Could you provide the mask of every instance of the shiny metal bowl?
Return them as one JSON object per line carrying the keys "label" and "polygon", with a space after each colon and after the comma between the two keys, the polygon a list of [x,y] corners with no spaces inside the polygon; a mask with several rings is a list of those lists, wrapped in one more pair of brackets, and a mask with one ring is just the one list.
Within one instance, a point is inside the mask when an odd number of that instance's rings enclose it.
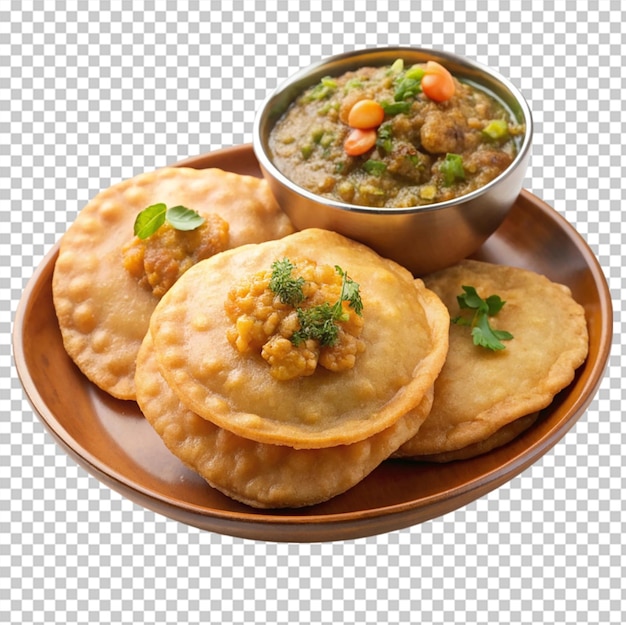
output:
{"label": "shiny metal bowl", "polygon": [[[401,47],[390,47],[348,52],[320,61],[298,72],[275,90],[263,104],[255,120],[253,135],[253,147],[261,169],[279,203],[291,219],[296,228],[318,227],[333,230],[368,245],[384,256],[395,260],[408,268],[417,276],[451,265],[476,251],[499,226],[521,191],[529,159],[533,128],[531,112],[522,94],[504,77],[474,61],[441,51]],[[336,76],[363,66],[389,65],[401,57],[406,64],[423,63],[432,59],[446,66],[457,78],[485,88],[500,99],[510,110],[519,123],[525,124],[526,131],[521,140],[517,156],[505,171],[483,187],[462,197],[432,205],[404,208],[373,208],[334,201],[317,195],[293,183],[274,166],[268,144],[269,135],[274,125],[300,93],[326,76]]]}

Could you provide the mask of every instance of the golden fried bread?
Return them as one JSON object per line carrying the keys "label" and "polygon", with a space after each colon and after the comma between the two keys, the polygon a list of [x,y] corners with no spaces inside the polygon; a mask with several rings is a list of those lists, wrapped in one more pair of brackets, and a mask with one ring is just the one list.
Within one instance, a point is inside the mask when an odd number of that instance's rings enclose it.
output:
{"label": "golden fried bread", "polygon": [[455,266],[442,270],[424,278],[427,287],[439,295],[454,319],[460,312],[457,295],[461,294],[463,286],[474,286],[481,297],[486,298],[496,294],[507,303],[490,321],[494,328],[510,332],[514,338],[507,341],[505,350],[493,351],[474,345],[468,327],[452,323],[450,327],[450,344],[446,362],[435,384],[435,397],[431,413],[416,436],[399,449],[398,456],[421,456],[453,451],[484,441],[505,426],[524,416],[538,411],[550,404],[556,394],[573,380],[575,371],[584,361],[588,352],[588,335],[584,309],[573,299],[569,288],[531,271],[466,259]]}
{"label": "golden fried bread", "polygon": [[[53,277],[53,291],[54,303],[66,351],[86,376],[99,387],[118,398],[133,399],[135,395],[134,384],[135,359],[158,298],[134,276],[134,264],[124,267],[123,249],[133,238],[133,224],[139,212],[156,203],[164,203],[170,206],[182,205],[201,214],[216,215],[228,224],[226,248],[283,236],[294,231],[288,219],[277,205],[266,183],[262,179],[234,174],[217,169],[163,168],[116,184],[95,196],[81,211],[62,239]],[[156,258],[149,258],[151,272],[172,279],[171,265],[164,264],[162,251]]]}
{"label": "golden fried bread", "polygon": [[487,438],[485,440],[474,443],[456,450],[442,452],[428,455],[417,456],[412,456],[412,460],[427,462],[444,463],[459,460],[466,460],[489,452],[505,445],[519,436],[533,425],[537,420],[539,416],[539,411],[519,418],[505,425]]}
{"label": "golden fried bread", "polygon": [[386,429],[365,440],[353,444],[321,449],[297,450],[287,446],[259,443],[229,432],[202,418],[186,408],[161,376],[150,333],[148,333],[139,352],[136,375],[138,402],[145,417],[162,439],[167,448],[187,466],[203,477],[210,485],[234,499],[258,508],[300,507],[325,501],[347,490],[359,482],[416,432],[426,417],[432,403],[432,387],[425,395],[418,406]]}
{"label": "golden fried bread", "polygon": [[[161,373],[181,402],[192,412],[237,435],[264,443],[302,448],[319,448],[355,443],[390,427],[419,404],[439,373],[447,353],[449,316],[439,298],[401,266],[379,256],[369,248],[331,231],[309,229],[272,241],[220,253],[193,266],[163,297],[151,317],[150,328]],[[363,326],[359,336],[364,346],[352,368],[337,373],[318,366],[311,375],[289,380],[275,379],[266,361],[256,352],[239,352],[227,338],[232,324],[224,308],[231,289],[241,278],[269,268],[278,259],[295,257],[340,267],[361,287]]]}

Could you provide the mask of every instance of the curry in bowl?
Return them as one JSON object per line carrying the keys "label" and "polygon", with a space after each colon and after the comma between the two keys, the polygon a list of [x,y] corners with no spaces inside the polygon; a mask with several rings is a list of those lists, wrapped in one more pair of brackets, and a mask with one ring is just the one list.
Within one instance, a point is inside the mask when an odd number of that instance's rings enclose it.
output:
{"label": "curry in bowl", "polygon": [[408,65],[400,58],[391,64],[348,71],[337,77],[326,76],[299,95],[276,123],[269,136],[269,147],[274,165],[294,183],[318,195],[337,201],[360,206],[397,208],[431,205],[463,196],[484,186],[508,168],[514,160],[526,130],[498,97],[472,82],[456,78],[440,63],[433,61]]}

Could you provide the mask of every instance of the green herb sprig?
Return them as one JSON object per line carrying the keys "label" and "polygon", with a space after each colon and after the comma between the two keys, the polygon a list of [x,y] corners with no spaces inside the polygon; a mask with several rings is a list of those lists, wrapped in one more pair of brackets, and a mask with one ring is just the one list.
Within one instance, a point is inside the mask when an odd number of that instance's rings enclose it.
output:
{"label": "green herb sprig", "polygon": [[269,284],[270,290],[275,293],[283,304],[295,306],[301,303],[305,299],[303,288],[305,281],[303,277],[294,278],[292,274],[295,267],[288,258],[275,261],[272,265],[272,273]]}
{"label": "green herb sprig", "polygon": [[296,347],[309,339],[316,340],[322,345],[334,345],[337,341],[339,329],[335,322],[336,320],[334,309],[327,301],[322,304],[307,309],[299,308],[296,309],[300,325],[300,329],[295,332],[290,339]]}
{"label": "green herb sprig", "polygon": [[282,303],[295,306],[301,328],[291,336],[292,343],[297,346],[310,339],[316,340],[323,346],[333,346],[338,339],[339,329],[338,323],[348,321],[349,315],[342,308],[345,300],[357,315],[362,315],[363,305],[361,297],[359,284],[353,281],[342,268],[336,265],[335,270],[342,278],[342,286],[338,300],[332,305],[328,302],[307,308],[303,308],[299,306],[305,299],[303,288],[305,281],[302,277],[293,277],[295,266],[289,259],[285,258],[272,264],[272,274],[270,279],[269,288],[278,295]]}
{"label": "green herb sprig", "polygon": [[464,293],[457,296],[459,307],[463,310],[473,310],[474,312],[470,319],[461,315],[451,319],[452,323],[463,326],[468,326],[472,328],[471,332],[474,344],[495,351],[502,350],[506,347],[501,341],[514,339],[513,335],[506,331],[492,328],[488,318],[496,315],[506,303],[497,295],[492,295],[484,299],[480,297],[474,286],[462,286]]}
{"label": "green herb sprig", "polygon": [[136,218],[134,224],[134,234],[141,239],[146,239],[157,231],[166,221],[176,229],[183,231],[190,231],[196,229],[204,223],[205,219],[195,211],[180,205],[168,208],[164,203],[157,203],[146,208],[139,213]]}
{"label": "green herb sprig", "polygon": [[[339,299],[335,305],[335,307],[340,313],[342,310],[342,302],[347,301],[350,307],[354,310],[356,314],[360,316],[362,315],[363,305],[360,293],[360,285],[353,280],[337,265],[335,265],[335,270],[342,278],[342,286]],[[348,318],[341,318],[345,322]]]}

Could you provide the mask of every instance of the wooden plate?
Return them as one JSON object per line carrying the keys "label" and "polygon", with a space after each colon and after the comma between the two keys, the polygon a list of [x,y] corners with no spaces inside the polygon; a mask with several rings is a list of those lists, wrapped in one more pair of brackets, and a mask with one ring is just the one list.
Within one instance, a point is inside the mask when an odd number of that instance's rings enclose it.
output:
{"label": "wooden plate", "polygon": [[[196,527],[228,535],[261,540],[310,542],[349,539],[382,533],[414,525],[455,510],[512,479],[556,444],[586,409],[600,383],[608,358],[612,335],[612,307],[607,283],[595,256],[574,228],[548,205],[524,190],[504,223],[476,255],[483,260],[529,268],[570,286],[576,299],[585,307],[589,326],[591,352],[572,384],[558,395],[532,428],[509,445],[476,458],[443,465],[415,464],[403,461],[387,461],[352,490],[325,503],[300,510],[259,511],[228,499],[182,465],[164,446],[133,402],[115,400],[88,383],[64,351],[52,301],[51,282],[58,244],[47,254],[29,282],[20,302],[13,330],[14,353],[17,370],[30,403],[48,431],[75,461],[104,483],[135,502],[158,513]],[[262,175],[250,145],[221,150],[177,164],[199,168],[216,167],[240,173]]]}

